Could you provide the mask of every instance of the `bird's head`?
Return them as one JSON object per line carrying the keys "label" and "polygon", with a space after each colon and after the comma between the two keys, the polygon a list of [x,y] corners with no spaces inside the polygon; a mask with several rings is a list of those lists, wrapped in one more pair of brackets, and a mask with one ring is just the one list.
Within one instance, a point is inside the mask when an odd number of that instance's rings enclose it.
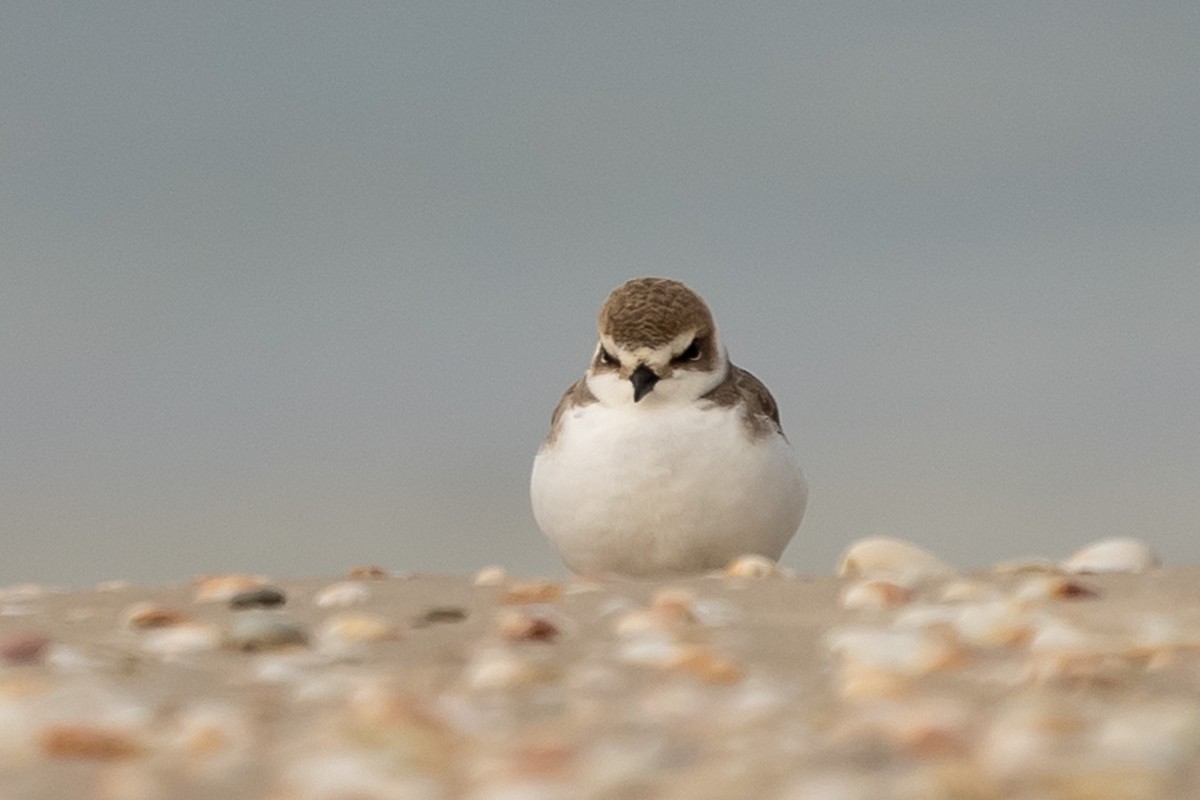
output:
{"label": "bird's head", "polygon": [[587,373],[587,386],[599,400],[608,405],[641,405],[650,407],[677,402],[692,402],[711,391],[724,379],[728,368],[727,358],[709,308],[700,296],[679,281],[662,278],[637,278],[624,283],[609,295],[599,313],[599,340]]}

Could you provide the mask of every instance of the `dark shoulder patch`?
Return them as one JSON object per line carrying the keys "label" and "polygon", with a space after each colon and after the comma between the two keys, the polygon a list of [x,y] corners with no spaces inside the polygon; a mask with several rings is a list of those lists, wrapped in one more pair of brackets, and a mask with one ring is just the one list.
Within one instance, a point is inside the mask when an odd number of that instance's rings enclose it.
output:
{"label": "dark shoulder patch", "polygon": [[553,444],[560,429],[560,420],[564,413],[573,408],[597,402],[597,397],[588,389],[586,377],[580,379],[570,386],[562,396],[552,413],[549,433],[542,446],[548,446]]}
{"label": "dark shoulder patch", "polygon": [[730,364],[725,380],[703,397],[721,406],[734,406],[741,403],[744,421],[751,436],[764,436],[773,433],[783,434],[778,407],[773,397],[764,384],[749,372]]}

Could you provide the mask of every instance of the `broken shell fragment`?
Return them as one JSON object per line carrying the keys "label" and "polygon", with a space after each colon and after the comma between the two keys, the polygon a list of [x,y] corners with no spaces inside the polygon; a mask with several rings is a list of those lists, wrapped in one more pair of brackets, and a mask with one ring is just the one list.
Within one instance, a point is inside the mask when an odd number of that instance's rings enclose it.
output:
{"label": "broken shell fragment", "polygon": [[874,537],[857,541],[848,548],[840,559],[837,572],[843,577],[864,577],[899,578],[906,581],[919,581],[928,579],[947,578],[954,575],[954,569],[927,551],[907,541],[888,537]]}
{"label": "broken shell fragment", "polygon": [[1063,562],[1063,567],[1069,572],[1080,574],[1119,573],[1139,573],[1158,566],[1158,560],[1144,543],[1137,539],[1126,537],[1116,537],[1097,541],[1077,551]]}

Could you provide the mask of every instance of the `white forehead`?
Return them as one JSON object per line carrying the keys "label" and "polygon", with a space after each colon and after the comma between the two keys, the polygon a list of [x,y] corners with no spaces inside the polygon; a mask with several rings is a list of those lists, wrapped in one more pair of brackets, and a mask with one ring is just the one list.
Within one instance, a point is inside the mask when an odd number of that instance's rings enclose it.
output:
{"label": "white forehead", "polygon": [[656,348],[641,346],[634,348],[626,348],[619,345],[607,334],[601,335],[600,340],[601,345],[624,365],[632,368],[641,362],[653,367],[663,367],[674,357],[685,350],[696,336],[698,330],[693,328],[682,332],[668,342]]}

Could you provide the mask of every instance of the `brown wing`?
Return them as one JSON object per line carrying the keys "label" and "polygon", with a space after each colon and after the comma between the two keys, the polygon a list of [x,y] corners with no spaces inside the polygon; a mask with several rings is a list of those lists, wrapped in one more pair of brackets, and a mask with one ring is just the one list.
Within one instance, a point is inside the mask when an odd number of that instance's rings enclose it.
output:
{"label": "brown wing", "polygon": [[567,389],[562,396],[552,413],[550,429],[543,446],[552,445],[557,437],[560,426],[560,422],[562,415],[572,408],[597,402],[597,399],[587,386],[586,378],[581,378]]}
{"label": "brown wing", "polygon": [[749,372],[730,364],[728,373],[724,381],[706,395],[705,398],[719,405],[732,407],[742,402],[746,423],[752,435],[765,435],[771,433],[783,434],[777,403],[764,384]]}

